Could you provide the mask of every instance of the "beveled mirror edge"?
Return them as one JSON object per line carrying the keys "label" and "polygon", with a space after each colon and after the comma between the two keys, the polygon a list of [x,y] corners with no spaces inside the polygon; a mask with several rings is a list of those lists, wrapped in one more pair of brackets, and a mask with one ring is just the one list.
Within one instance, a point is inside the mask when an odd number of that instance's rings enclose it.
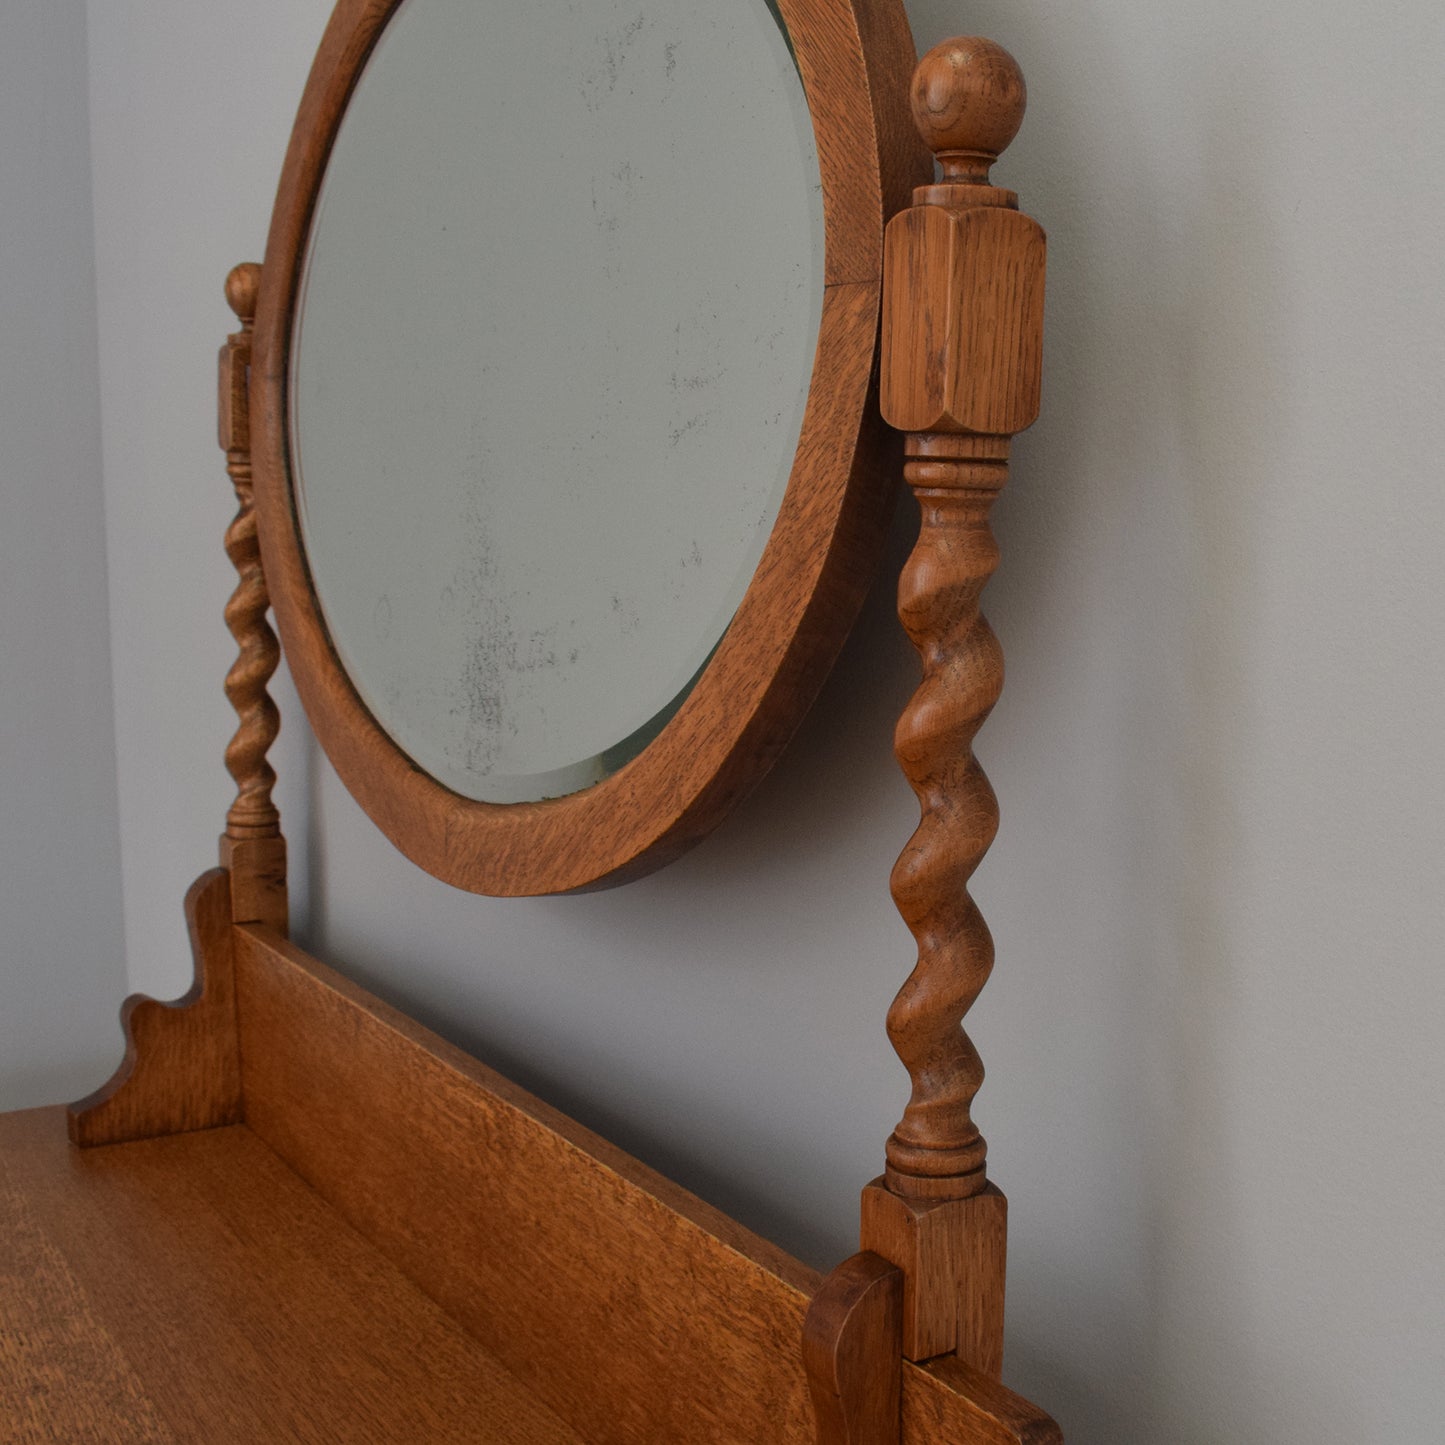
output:
{"label": "beveled mirror edge", "polygon": [[350,792],[394,844],[427,872],[468,891],[507,896],[575,891],[629,881],[669,862],[707,834],[766,773],[796,729],[835,659],[873,575],[893,498],[892,443],[877,414],[875,381],[884,223],[932,167],[908,120],[907,87],[916,57],[901,0],[781,0],[813,117],[823,183],[826,245],[824,307],[805,422],[779,519],[739,612],[698,686],[658,738],[633,761],[587,791],[542,803],[488,804],[462,799],[416,768],[367,712],[334,654],[310,584],[291,491],[285,393],[294,306],[316,196],[339,124],[365,61],[400,0],[339,0],[318,50],[288,148],[267,247],[258,308],[250,403],[261,549],[281,637],[298,692],[314,731]]}

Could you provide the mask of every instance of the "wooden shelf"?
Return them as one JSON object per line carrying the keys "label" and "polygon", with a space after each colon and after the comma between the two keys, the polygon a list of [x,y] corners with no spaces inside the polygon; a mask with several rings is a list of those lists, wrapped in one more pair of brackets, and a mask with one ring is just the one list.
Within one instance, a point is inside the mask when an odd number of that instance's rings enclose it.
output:
{"label": "wooden shelf", "polygon": [[68,1144],[63,1108],[0,1115],[0,1438],[21,1440],[190,1441],[504,1441],[527,1445],[573,1445],[581,1438],[302,1181],[244,1124],[83,1151]]}

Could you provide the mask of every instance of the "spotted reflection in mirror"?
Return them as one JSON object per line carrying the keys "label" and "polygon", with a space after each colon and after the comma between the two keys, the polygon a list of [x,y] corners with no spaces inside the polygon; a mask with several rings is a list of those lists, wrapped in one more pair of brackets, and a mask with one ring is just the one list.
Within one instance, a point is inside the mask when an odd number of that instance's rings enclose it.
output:
{"label": "spotted reflection in mirror", "polygon": [[774,8],[763,0],[404,0],[363,71],[328,163],[308,246],[288,378],[293,470],[306,560],[333,646],[366,707],[402,750],[447,788],[485,802],[537,800],[583,789],[636,756],[681,705],[737,610],[778,515],[800,433],[823,302],[821,180],[803,88]]}

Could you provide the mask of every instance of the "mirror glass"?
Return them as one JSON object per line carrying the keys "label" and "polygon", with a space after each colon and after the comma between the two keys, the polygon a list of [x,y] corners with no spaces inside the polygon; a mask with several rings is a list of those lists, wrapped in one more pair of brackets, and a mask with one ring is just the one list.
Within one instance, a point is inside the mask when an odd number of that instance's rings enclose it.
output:
{"label": "mirror glass", "polygon": [[640,752],[682,703],[743,598],[778,514],[799,438],[824,297],[821,181],[807,102],[779,15],[765,0],[403,0],[367,63],[338,132],[311,227],[289,365],[289,432],[300,529],[313,584],[338,658],[376,721],[419,766],[457,794],[491,803],[539,800],[586,788]]}

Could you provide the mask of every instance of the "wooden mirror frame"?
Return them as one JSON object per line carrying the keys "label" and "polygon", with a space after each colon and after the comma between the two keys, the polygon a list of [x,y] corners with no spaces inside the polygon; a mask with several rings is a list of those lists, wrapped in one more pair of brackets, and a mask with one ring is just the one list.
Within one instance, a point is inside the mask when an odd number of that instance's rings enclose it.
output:
{"label": "wooden mirror frame", "polygon": [[431,777],[397,746],[364,704],[333,649],[309,575],[294,498],[287,415],[290,349],[310,227],[332,147],[359,75],[401,0],[340,0],[324,34],[295,123],[275,206],[257,305],[250,395],[255,493],[264,570],[293,678],[313,729],[347,788],[389,839],[408,857],[437,878],[469,891],[498,895],[560,893],[625,882],[670,861],[709,833],[770,768],[810,707],[851,626],[875,569],[894,494],[886,433],[877,420],[875,364],[881,307],[884,225],[932,164],[908,116],[906,96],[915,53],[901,0],[778,0],[812,113],[822,181],[825,245],[823,317],[802,430],[778,518],[746,596],[695,687],[656,739],[620,770],[583,791],[538,803],[492,804],[461,797]]}

